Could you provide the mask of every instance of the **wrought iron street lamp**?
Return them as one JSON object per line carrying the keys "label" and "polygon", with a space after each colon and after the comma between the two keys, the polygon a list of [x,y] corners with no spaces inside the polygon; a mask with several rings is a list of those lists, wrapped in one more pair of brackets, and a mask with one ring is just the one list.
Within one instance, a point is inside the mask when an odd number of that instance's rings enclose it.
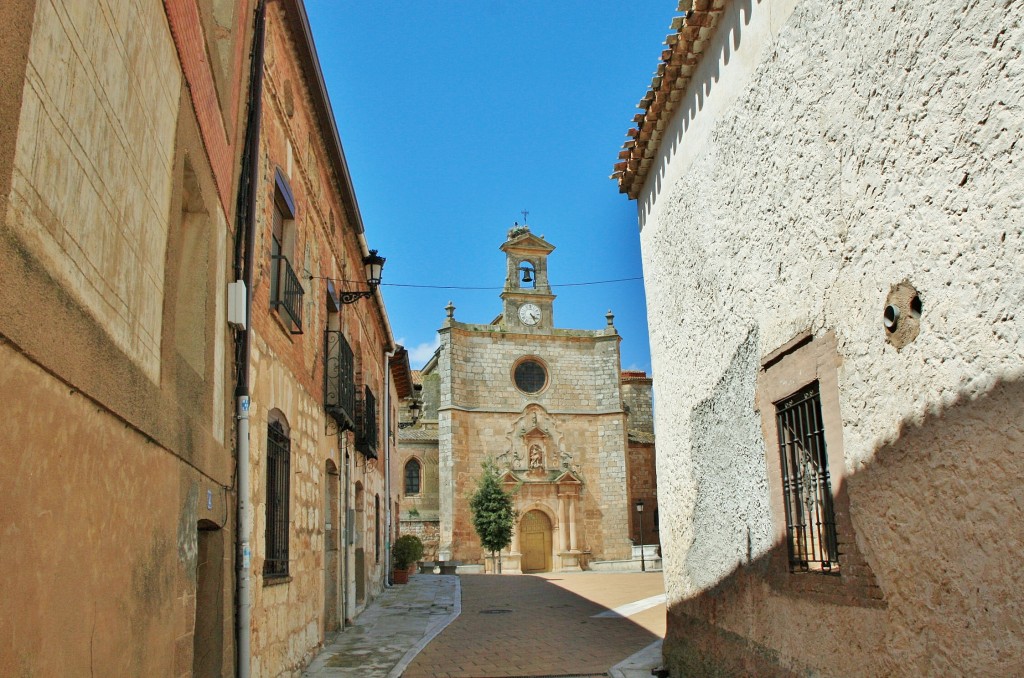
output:
{"label": "wrought iron street lamp", "polygon": [[646,572],[643,533],[643,517],[644,503],[643,499],[637,499],[635,502],[635,508],[638,514],[639,520],[639,538],[641,553],[641,571]]}
{"label": "wrought iron street lamp", "polygon": [[363,262],[368,290],[347,291],[343,290],[339,292],[339,299],[342,304],[351,304],[360,299],[370,297],[381,283],[382,269],[386,260],[378,255],[378,251],[372,248],[366,257],[363,258]]}
{"label": "wrought iron street lamp", "polygon": [[399,429],[407,428],[415,425],[419,419],[421,412],[421,406],[418,400],[413,400],[408,408],[411,416],[411,421],[401,422],[398,425]]}

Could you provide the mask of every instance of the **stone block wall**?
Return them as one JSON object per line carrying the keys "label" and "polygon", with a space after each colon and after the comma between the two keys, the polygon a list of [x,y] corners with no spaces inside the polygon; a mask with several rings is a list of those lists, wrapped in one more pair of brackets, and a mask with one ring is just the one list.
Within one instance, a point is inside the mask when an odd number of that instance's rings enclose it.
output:
{"label": "stone block wall", "polygon": [[[450,405],[457,407],[521,412],[528,403],[535,402],[552,411],[621,412],[618,372],[619,368],[618,335],[606,335],[602,332],[587,333],[588,336],[522,335],[496,331],[466,331],[453,322],[450,330],[453,337],[449,354],[444,357],[451,363]],[[531,395],[523,394],[513,386],[512,375],[516,361],[525,356],[535,356],[545,363],[550,380],[542,393]],[[442,382],[442,403],[446,387]]]}
{"label": "stone block wall", "polygon": [[7,219],[16,234],[37,256],[60,264],[52,271],[65,290],[94,316],[118,347],[155,382],[159,380],[161,321],[164,286],[165,249],[169,227],[175,140],[182,74],[163,10],[159,3],[140,4],[112,1],[94,7],[44,0],[37,3],[20,116]]}
{"label": "stone block wall", "polygon": [[628,414],[627,424],[630,431],[653,434],[654,430],[653,395],[653,380],[642,371],[623,371],[621,377],[621,387],[622,399]]}
{"label": "stone block wall", "polygon": [[[471,326],[449,321],[441,332],[439,442],[441,552],[452,543],[452,558],[475,563],[482,557],[468,505],[485,459],[495,459],[512,448],[516,422],[529,404],[538,404],[553,418],[562,453],[568,453],[585,484],[578,513],[580,549],[589,549],[596,560],[629,557],[625,420],[619,387],[618,335],[602,331],[522,335],[500,331],[488,326]],[[532,355],[545,363],[549,381],[540,393],[528,395],[515,388],[512,373],[517,360]]]}
{"label": "stone block wall", "polygon": [[[383,589],[391,535],[388,520],[396,504],[400,485],[393,484],[390,496],[385,481],[387,451],[394,438],[393,403],[394,388],[386,389],[388,365],[385,355],[393,341],[378,297],[339,307],[328,302],[328,279],[344,282],[360,271],[363,246],[351,197],[346,191],[334,152],[336,141],[324,136],[334,125],[321,117],[312,45],[294,31],[301,18],[287,15],[300,9],[291,3],[268,3],[260,147],[260,173],[257,188],[256,261],[252,292],[253,351],[251,361],[251,479],[253,512],[253,676],[298,675],[318,650],[328,631],[328,619],[354,619]],[[376,459],[356,449],[357,435],[351,431],[340,431],[324,408],[325,329],[341,331],[353,352],[357,399],[369,388],[376,398]],[[261,571],[266,552],[266,443],[268,416],[273,409],[282,412],[291,430],[291,473],[288,577],[264,579]],[[300,326],[271,301],[272,223],[278,173],[285,180],[296,210],[286,225],[285,256],[303,288]],[[338,474],[339,493],[331,516],[344,516],[345,526],[332,573],[325,550],[328,486],[328,469]],[[344,610],[327,611],[334,595],[345,602]]]}

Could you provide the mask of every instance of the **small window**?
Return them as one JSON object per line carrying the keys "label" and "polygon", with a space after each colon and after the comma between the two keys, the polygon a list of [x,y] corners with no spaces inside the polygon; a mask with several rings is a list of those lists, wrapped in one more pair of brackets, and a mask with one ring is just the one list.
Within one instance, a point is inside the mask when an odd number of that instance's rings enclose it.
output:
{"label": "small window", "polygon": [[815,381],[804,389],[776,403],[776,413],[779,449],[783,484],[788,553],[791,570],[837,572],[839,567],[836,528],[819,390],[819,383]]}
{"label": "small window", "polygon": [[410,459],[405,466],[405,473],[404,477],[405,483],[405,495],[409,496],[414,495],[418,495],[420,491],[421,479],[421,465],[419,461],[415,459]]}
{"label": "small window", "polygon": [[535,359],[526,359],[517,364],[514,370],[514,381],[518,389],[528,394],[538,393],[545,387],[547,380],[547,374],[543,365]]}
{"label": "small window", "polygon": [[265,541],[266,553],[263,572],[265,578],[288,577],[289,553],[290,458],[290,440],[284,424],[279,420],[273,420],[268,427],[266,462],[267,466],[266,514]]}
{"label": "small window", "polygon": [[276,309],[292,334],[302,334],[302,304],[304,290],[292,264],[295,246],[295,206],[290,187],[281,171],[277,168],[275,176],[275,186],[272,210],[271,264],[270,291],[271,307]]}

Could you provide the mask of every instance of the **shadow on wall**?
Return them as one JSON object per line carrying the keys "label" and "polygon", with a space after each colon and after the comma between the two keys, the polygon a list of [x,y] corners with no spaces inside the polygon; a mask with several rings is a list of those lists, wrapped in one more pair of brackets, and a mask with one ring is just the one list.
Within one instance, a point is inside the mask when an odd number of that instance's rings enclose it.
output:
{"label": "shadow on wall", "polygon": [[928,415],[919,425],[904,423],[898,439],[877,449],[872,461],[835,490],[837,523],[848,522],[852,544],[840,550],[841,574],[789,573],[786,545],[778,542],[763,556],[737,565],[721,582],[669,607],[665,657],[673,675],[804,675],[814,673],[858,675],[1020,675],[1024,667],[1024,581],[1018,561],[1024,545],[1024,384],[1017,380],[1000,382],[975,399],[963,399]]}

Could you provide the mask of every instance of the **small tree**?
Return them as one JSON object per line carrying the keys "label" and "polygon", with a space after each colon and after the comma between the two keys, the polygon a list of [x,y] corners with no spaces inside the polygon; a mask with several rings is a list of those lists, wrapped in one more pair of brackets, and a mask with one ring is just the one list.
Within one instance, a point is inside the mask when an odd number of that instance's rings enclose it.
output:
{"label": "small tree", "polygon": [[473,517],[473,526],[484,548],[491,552],[492,560],[497,553],[496,572],[501,573],[500,551],[511,544],[513,527],[517,516],[512,495],[503,490],[498,471],[492,460],[488,459],[482,464],[484,471],[478,482],[477,490],[470,499],[470,506]]}

